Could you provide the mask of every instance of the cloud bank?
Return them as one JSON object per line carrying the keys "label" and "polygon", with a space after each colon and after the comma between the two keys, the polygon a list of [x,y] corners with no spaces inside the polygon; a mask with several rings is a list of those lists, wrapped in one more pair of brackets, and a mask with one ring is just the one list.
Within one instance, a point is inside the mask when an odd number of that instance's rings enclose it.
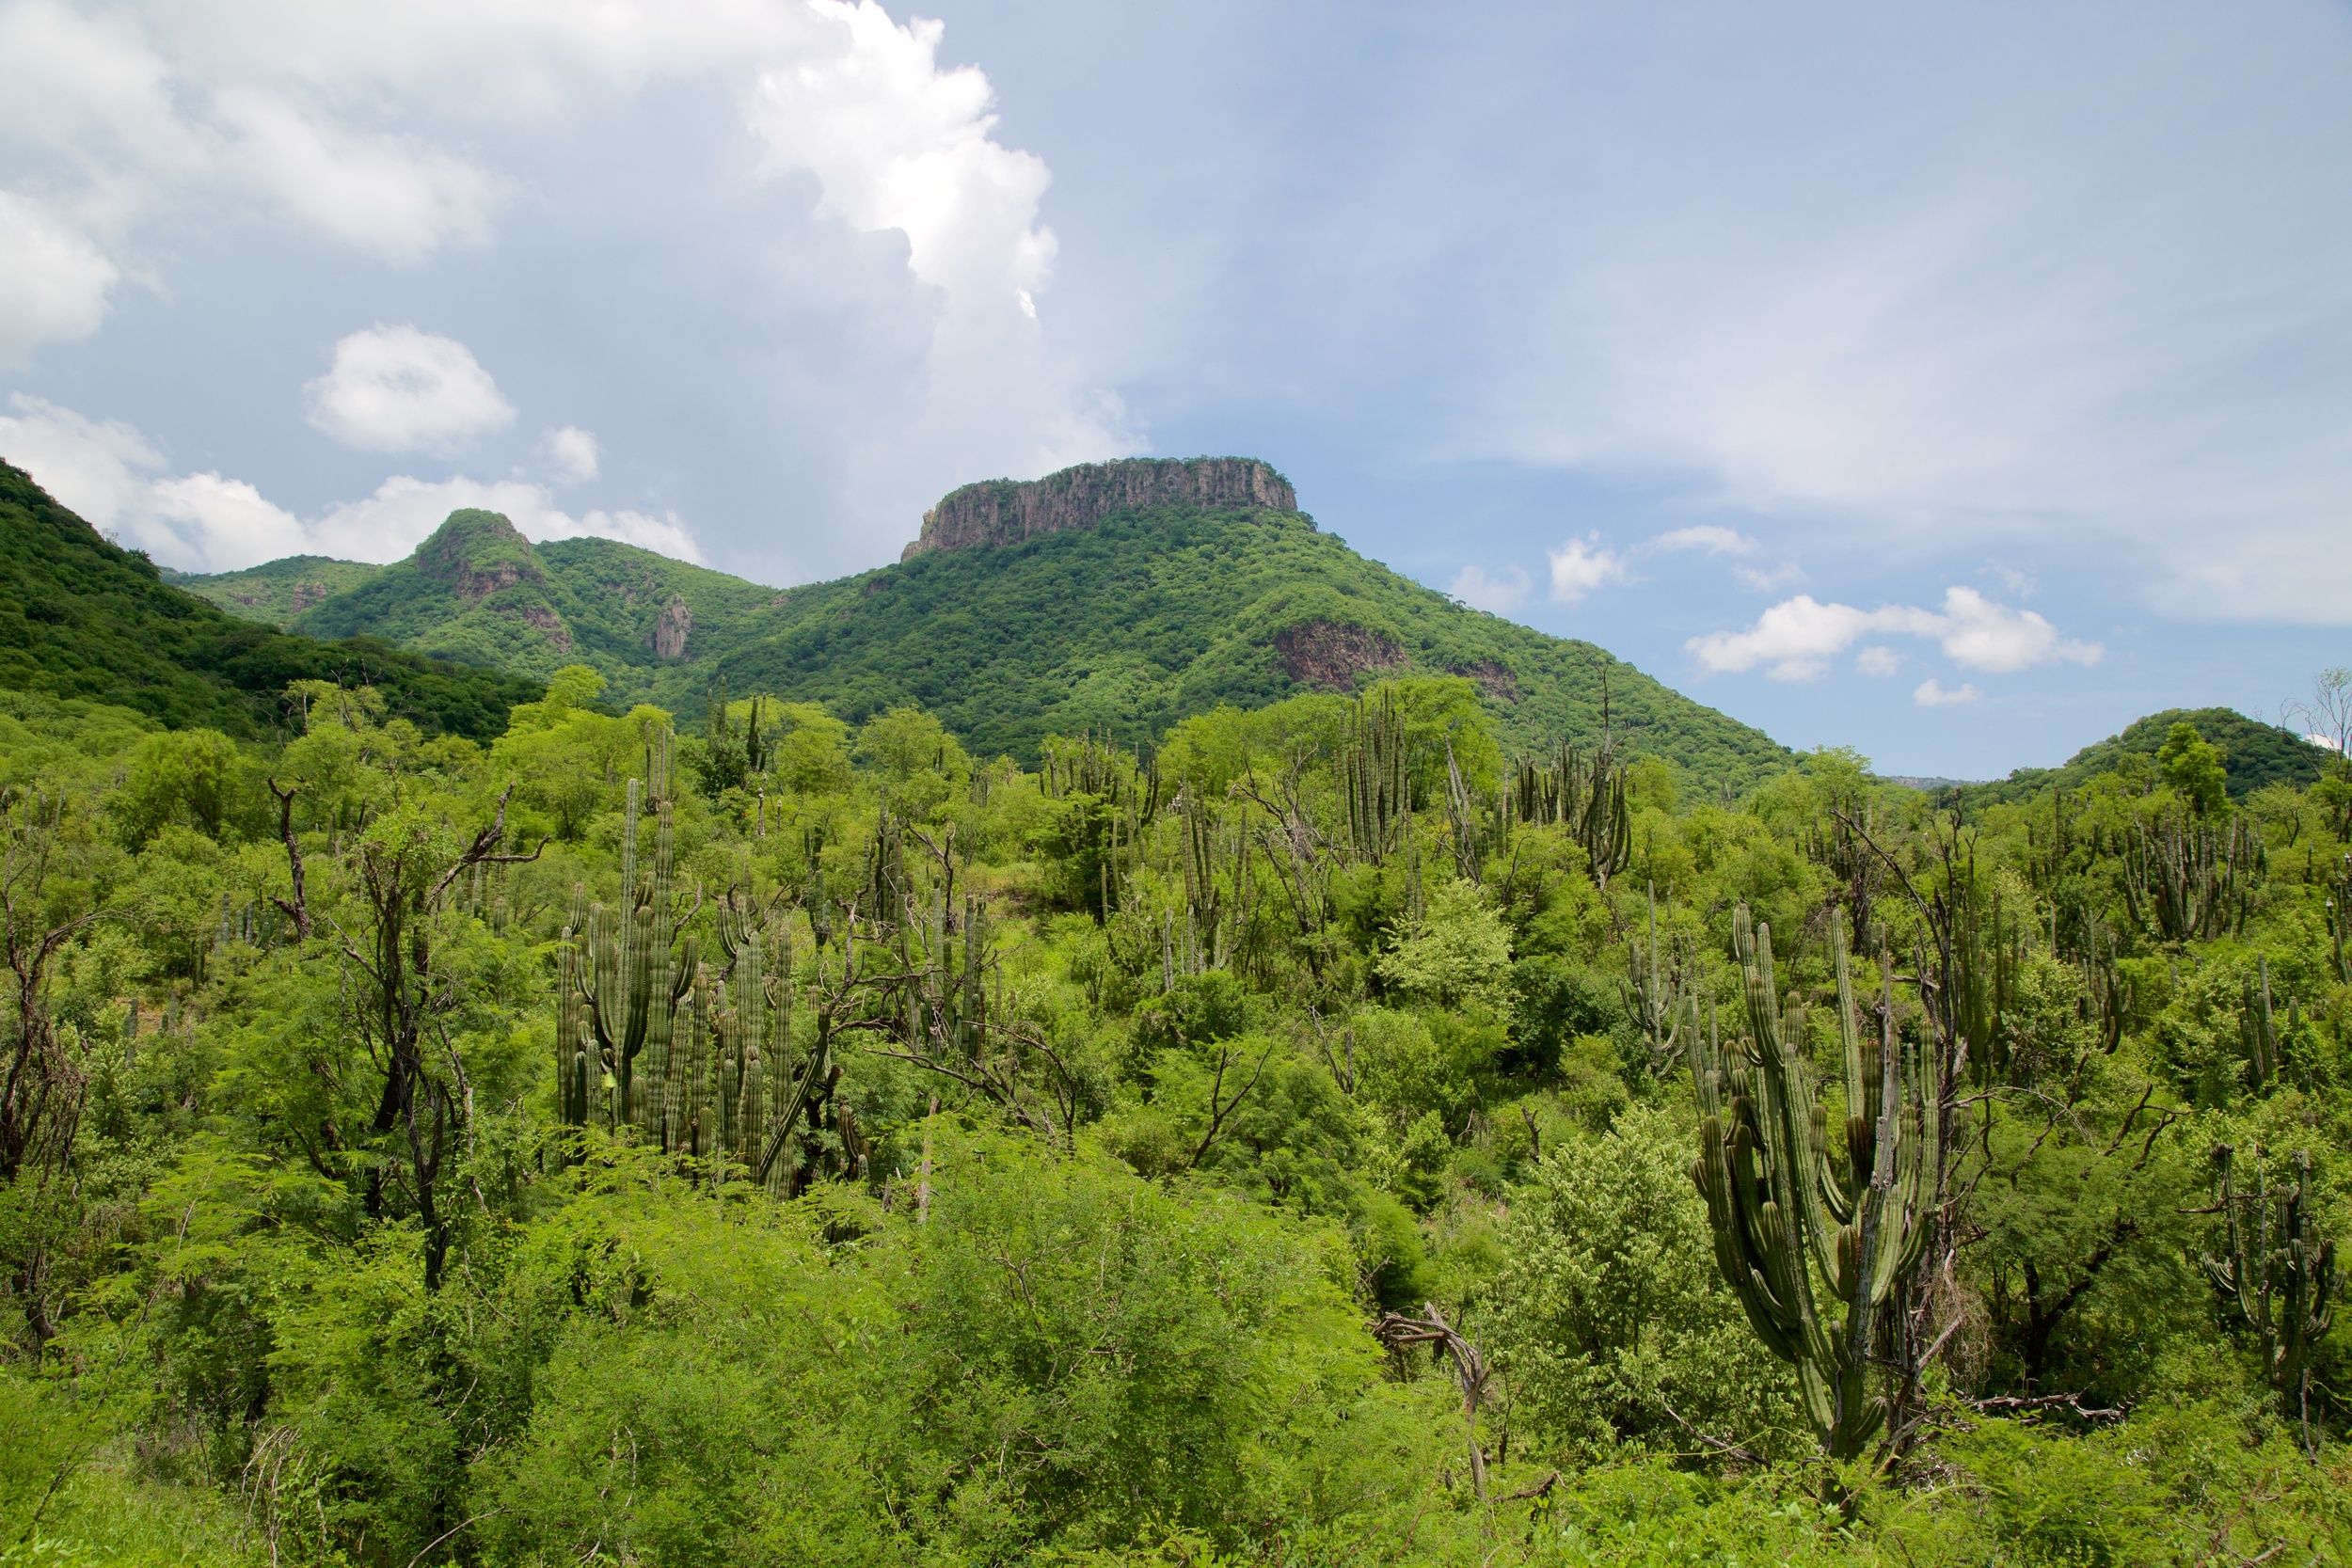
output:
{"label": "cloud bank", "polygon": [[[514,422],[515,411],[465,344],[406,325],[379,325],[345,337],[334,346],[330,370],[306,387],[310,426],[345,445],[363,451],[397,453],[452,451]],[[593,442],[587,451],[590,472],[595,468]]]}
{"label": "cloud bank", "polygon": [[[313,426],[356,451],[447,455],[509,424],[506,399],[474,357],[583,388],[598,428],[665,422],[670,442],[644,458],[640,482],[718,494],[743,570],[844,570],[890,554],[938,494],[977,475],[1025,474],[1140,449],[1126,408],[1045,337],[1057,242],[1041,209],[1052,178],[1042,160],[998,136],[993,90],[978,69],[943,58],[940,23],[894,21],[874,0],[718,0],[683,7],[644,0],[314,5],[143,0],[96,12],[54,0],[0,0],[0,48],[11,83],[0,99],[0,370],[33,368],[118,319],[128,293],[162,297],[199,284],[227,258],[367,300],[462,257],[475,297],[508,307],[345,339],[311,395]],[[802,501],[787,531],[745,501],[783,492]],[[588,483],[577,447],[544,469],[555,483]]]}
{"label": "cloud bank", "polygon": [[306,518],[270,501],[253,484],[215,472],[172,473],[164,455],[145,435],[123,422],[101,420],[18,393],[0,416],[0,446],[58,500],[94,527],[166,565],[201,573],[233,570],[290,555],[311,554],[378,562],[405,558],[457,508],[479,507],[503,514],[534,542],[590,534],[612,538],[697,563],[705,559],[695,540],[676,515],[591,508],[575,514],[558,506],[547,485],[523,480],[388,478],[363,498],[331,505]]}
{"label": "cloud bank", "polygon": [[[1909,636],[1935,641],[1947,657],[1968,669],[2007,674],[2042,664],[2095,664],[2105,653],[2100,644],[2065,637],[2042,614],[1999,604],[1971,587],[1947,587],[1940,610],[1896,604],[1867,610],[1801,594],[1768,608],[1746,630],[1711,632],[1690,639],[1685,645],[1708,673],[1745,673],[1762,667],[1773,680],[1809,681],[1826,673],[1835,657],[1868,636]],[[1894,667],[1888,649],[1871,648],[1858,661],[1865,673],[1888,673]]]}

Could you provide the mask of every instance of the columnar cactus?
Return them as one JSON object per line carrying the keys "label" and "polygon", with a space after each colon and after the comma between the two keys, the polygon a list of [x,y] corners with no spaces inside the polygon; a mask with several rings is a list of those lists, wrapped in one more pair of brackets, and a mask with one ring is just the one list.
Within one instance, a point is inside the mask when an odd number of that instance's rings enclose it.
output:
{"label": "columnar cactus", "polygon": [[[690,936],[678,951],[673,886],[671,806],[668,791],[670,740],[666,731],[649,753],[646,781],[628,782],[623,819],[619,908],[577,902],[565,930],[559,987],[558,1066],[562,1117],[572,1125],[645,1123],[649,1107],[659,1105],[677,1015],[693,980],[696,950]],[[656,847],[651,871],[640,874],[637,840],[648,795],[656,816]]]}
{"label": "columnar cactus", "polygon": [[1396,847],[1400,832],[1409,834],[1409,775],[1404,718],[1392,692],[1383,691],[1375,705],[1358,697],[1351,710],[1348,735],[1341,749],[1338,767],[1340,790],[1344,805],[1350,848],[1359,858],[1377,864]]}
{"label": "columnar cactus", "polygon": [[2220,1292],[2225,1314],[2257,1339],[2269,1385],[2280,1394],[2287,1418],[2307,1422],[2311,1357],[2331,1323],[2333,1306],[2344,1285],[2333,1241],[2319,1235],[2312,1212],[2312,1170],[2309,1153],[2297,1149],[2291,1158],[2293,1176],[2288,1183],[2273,1190],[2264,1165],[2257,1164],[2253,1191],[2242,1194],[2235,1186],[2235,1148],[2226,1144],[2216,1147],[2213,1156],[2226,1250],[2221,1256],[2203,1255],[2202,1265]]}
{"label": "columnar cactus", "polygon": [[[701,964],[695,939],[676,932],[668,779],[669,743],[666,735],[650,754],[646,782],[630,781],[624,811],[619,909],[580,903],[565,930],[558,998],[558,1091],[561,1118],[569,1125],[637,1130],[666,1152],[743,1167],[773,1191],[787,1191],[800,1170],[792,1153],[804,1114],[812,1122],[838,1073],[820,1050],[793,1071],[781,1037],[789,1022],[790,985],[771,985],[771,974],[790,974],[791,945],[781,930],[771,930],[763,912],[730,893],[715,917],[723,965]],[[637,833],[648,800],[657,818],[652,865],[641,871]]]}
{"label": "columnar cactus", "polygon": [[1523,761],[1517,768],[1504,800],[1513,821],[1568,826],[1576,841],[1585,848],[1594,879],[1602,886],[1629,863],[1631,840],[1624,768],[1607,744],[1588,761],[1565,742],[1550,759]]}
{"label": "columnar cactus", "polygon": [[1628,979],[1622,989],[1629,1011],[1643,1034],[1656,1075],[1670,1072],[1677,1062],[1686,1059],[1699,1025],[1698,1000],[1680,950],[1661,956],[1659,935],[1657,901],[1654,887],[1648,889],[1646,944],[1638,940],[1628,946]]}
{"label": "columnar cactus", "polygon": [[1829,1457],[1842,1462],[1865,1453],[1884,1427],[1887,1401],[1870,1388],[1870,1363],[1880,1352],[1882,1313],[1920,1262],[1932,1223],[1930,1184],[1939,1158],[1934,1088],[1919,1048],[1897,1037],[1889,977],[1874,1032],[1864,1030],[1856,1012],[1842,918],[1832,925],[1847,1106],[1842,1149],[1833,1151],[1806,1065],[1803,1010],[1792,1002],[1783,1013],[1776,995],[1769,927],[1753,924],[1744,906],[1735,912],[1734,943],[1744,973],[1751,1037],[1725,1046],[1715,1030],[1692,1032],[1690,1055],[1702,1119],[1694,1178],[1708,1206],[1719,1265],[1763,1343],[1797,1369],[1806,1413]]}
{"label": "columnar cactus", "polygon": [[2123,891],[2132,917],[2159,939],[2173,942],[2206,939],[2233,929],[2242,932],[2252,887],[2266,872],[2266,854],[2241,816],[2225,827],[2173,819],[2155,831],[2141,827],[2126,848]]}

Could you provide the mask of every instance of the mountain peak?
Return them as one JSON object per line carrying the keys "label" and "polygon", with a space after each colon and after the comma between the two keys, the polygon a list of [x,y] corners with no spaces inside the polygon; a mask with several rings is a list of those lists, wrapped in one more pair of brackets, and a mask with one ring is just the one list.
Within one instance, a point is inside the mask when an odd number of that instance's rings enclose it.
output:
{"label": "mountain peak", "polygon": [[1174,505],[1196,511],[1267,510],[1297,512],[1296,499],[1291,483],[1267,463],[1247,457],[1187,459],[1128,459],[1073,467],[1030,482],[991,481],[967,484],[951,492],[925,515],[920,536],[902,551],[901,561],[930,551],[1016,544],[1042,534],[1089,527],[1115,514]]}
{"label": "mountain peak", "polygon": [[470,603],[520,583],[544,584],[545,578],[531,544],[504,515],[478,508],[455,510],[419,547],[412,558],[418,567]]}

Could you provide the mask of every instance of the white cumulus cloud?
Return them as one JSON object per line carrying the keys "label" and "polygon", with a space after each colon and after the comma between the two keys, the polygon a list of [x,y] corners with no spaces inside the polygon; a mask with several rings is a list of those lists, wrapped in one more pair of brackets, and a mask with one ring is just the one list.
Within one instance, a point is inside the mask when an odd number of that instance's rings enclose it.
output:
{"label": "white cumulus cloud", "polygon": [[1945,689],[1935,678],[1929,678],[1915,689],[1913,695],[1915,703],[1923,706],[1959,705],[1976,703],[1981,694],[1974,685],[1965,683],[1955,689]]}
{"label": "white cumulus cloud", "polygon": [[1649,542],[1650,548],[1670,551],[1700,550],[1711,556],[1752,556],[1760,552],[1761,546],[1754,538],[1735,529],[1720,525],[1697,525],[1671,531],[1654,536]]}
{"label": "white cumulus cloud", "polygon": [[1597,532],[1570,539],[1557,548],[1548,551],[1551,597],[1561,602],[1575,603],[1608,582],[1623,580],[1627,574],[1624,558],[1601,543]]}
{"label": "white cumulus cloud", "polygon": [[1515,564],[1493,574],[1475,564],[1466,564],[1458,571],[1448,591],[1452,597],[1470,607],[1503,615],[1521,608],[1529,598],[1532,586],[1526,570]]}
{"label": "white cumulus cloud", "polygon": [[408,137],[372,135],[307,112],[277,95],[241,88],[221,92],[213,106],[223,137],[222,166],[278,210],[337,244],[396,265],[414,266],[452,243],[481,243],[490,236],[492,214],[503,192],[502,182],[467,161]]}
{"label": "white cumulus cloud", "polygon": [[573,426],[564,426],[548,432],[541,443],[541,454],[550,478],[556,484],[573,484],[594,480],[600,470],[600,447],[591,432]]}
{"label": "white cumulus cloud", "polygon": [[103,317],[109,293],[120,277],[117,266],[73,226],[40,203],[0,189],[0,370],[22,368],[38,345],[84,338],[96,331]]}
{"label": "white cumulus cloud", "polygon": [[[2041,613],[1998,604],[1974,589],[1957,585],[1947,588],[1941,610],[1890,604],[1870,610],[1798,595],[1769,608],[1746,630],[1711,632],[1689,640],[1686,645],[1709,673],[1743,673],[1762,666],[1772,679],[1809,680],[1824,673],[1833,658],[1866,637],[1875,635],[1911,636],[1934,641],[1947,657],[1969,669],[2006,673],[2049,663],[2094,664],[2104,654],[2100,644],[2063,637]],[[1871,665],[1884,662],[1874,652]]]}
{"label": "white cumulus cloud", "polygon": [[476,507],[503,513],[532,541],[590,535],[615,539],[698,564],[705,559],[696,540],[675,512],[593,509],[573,513],[558,505],[547,485],[519,480],[387,478],[369,495],[303,517],[268,500],[253,484],[214,472],[169,474],[165,457],[139,431],[119,421],[100,421],[18,393],[0,419],[0,453],[20,466],[63,504],[94,526],[170,566],[196,571],[230,571],[293,554],[318,554],[372,562],[394,561],[409,553],[454,510]]}
{"label": "white cumulus cloud", "polygon": [[447,451],[513,422],[515,411],[465,344],[406,325],[379,325],[343,337],[335,346],[330,370],[306,387],[310,424],[338,441],[361,450],[389,452]]}

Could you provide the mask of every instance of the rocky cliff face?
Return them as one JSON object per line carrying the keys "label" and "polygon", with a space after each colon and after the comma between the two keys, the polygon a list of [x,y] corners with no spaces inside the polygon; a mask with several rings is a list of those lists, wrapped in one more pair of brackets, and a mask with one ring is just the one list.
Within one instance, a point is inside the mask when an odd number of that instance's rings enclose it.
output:
{"label": "rocky cliff face", "polygon": [[1263,461],[1236,458],[1201,458],[1183,460],[1139,459],[1077,466],[1031,482],[994,481],[966,485],[952,492],[925,515],[920,536],[902,551],[902,561],[930,550],[1013,545],[1037,535],[1089,527],[1116,513],[1164,506],[1216,511],[1261,508],[1295,513],[1298,505],[1291,483]]}
{"label": "rocky cliff face", "polygon": [[546,580],[528,541],[504,515],[477,509],[457,510],[420,546],[414,558],[422,572],[450,588],[463,601],[470,605],[524,581],[540,586]]}

